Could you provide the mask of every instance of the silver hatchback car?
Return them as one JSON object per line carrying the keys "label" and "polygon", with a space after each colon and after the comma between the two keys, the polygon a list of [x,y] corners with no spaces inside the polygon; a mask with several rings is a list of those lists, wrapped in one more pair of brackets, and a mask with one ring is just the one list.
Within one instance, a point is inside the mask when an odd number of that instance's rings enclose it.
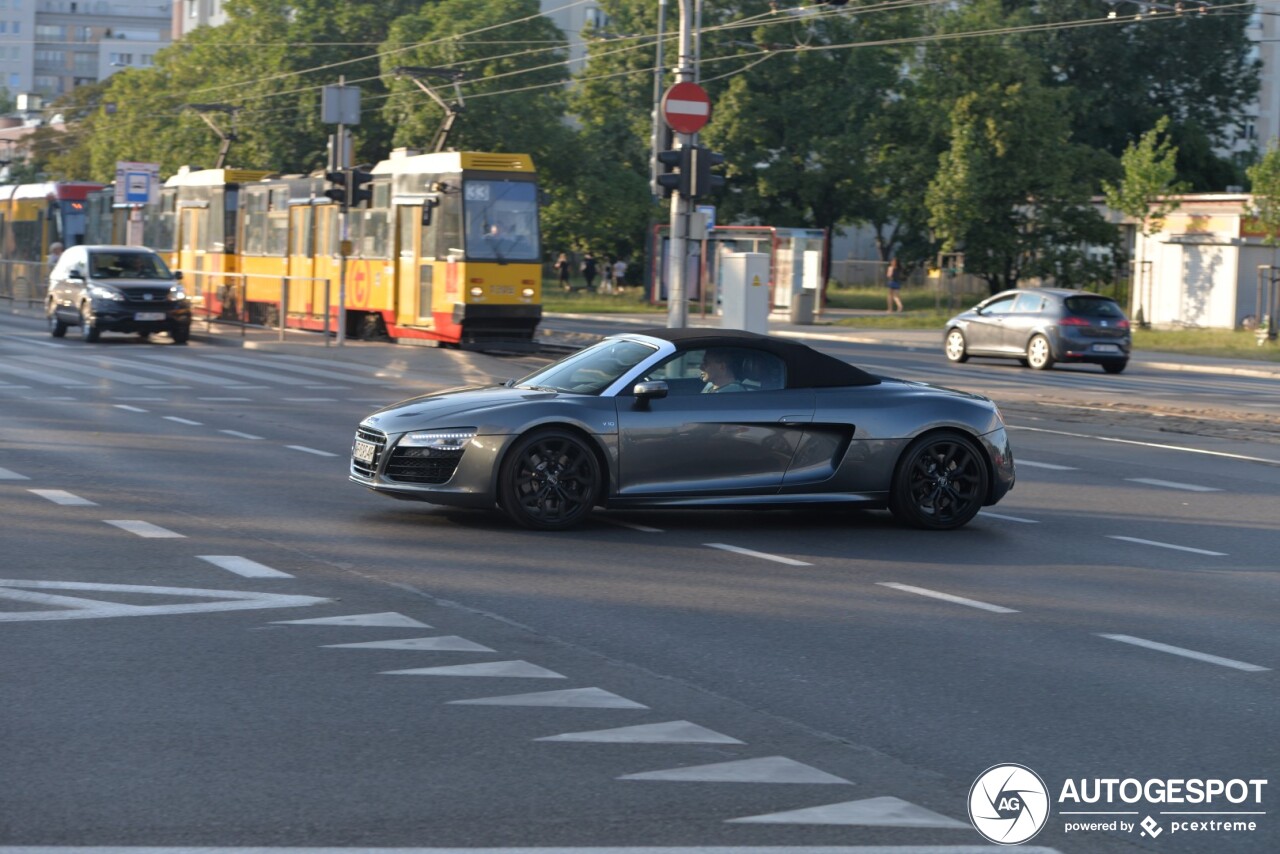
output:
{"label": "silver hatchback car", "polygon": [[1132,342],[1129,322],[1120,306],[1111,298],[1083,291],[1051,288],[1028,288],[1002,292],[950,319],[945,327],[943,349],[948,361],[960,363],[972,356],[1016,358],[1023,364],[1039,370],[1051,368],[1057,362],[1098,364],[1108,373],[1121,373],[1128,364]]}

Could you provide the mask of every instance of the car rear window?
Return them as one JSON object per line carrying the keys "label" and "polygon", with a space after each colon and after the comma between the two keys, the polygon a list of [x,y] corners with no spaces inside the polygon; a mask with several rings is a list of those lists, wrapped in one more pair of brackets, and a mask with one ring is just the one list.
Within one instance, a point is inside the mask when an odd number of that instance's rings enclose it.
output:
{"label": "car rear window", "polygon": [[1087,317],[1110,318],[1123,318],[1124,314],[1116,302],[1108,298],[1076,296],[1078,297],[1068,297],[1064,302],[1068,311],[1073,314]]}

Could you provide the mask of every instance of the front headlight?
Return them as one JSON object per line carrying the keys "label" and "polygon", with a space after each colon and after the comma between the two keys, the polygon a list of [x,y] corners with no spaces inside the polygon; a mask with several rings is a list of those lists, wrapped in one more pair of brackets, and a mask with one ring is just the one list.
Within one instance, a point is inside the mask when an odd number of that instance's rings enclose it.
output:
{"label": "front headlight", "polygon": [[475,428],[454,428],[407,433],[398,442],[399,447],[418,447],[436,450],[462,450],[469,441],[475,437],[476,433]]}
{"label": "front headlight", "polygon": [[115,301],[123,301],[125,298],[123,294],[113,289],[95,285],[91,285],[88,289],[89,294],[92,299]]}
{"label": "front headlight", "polygon": [[170,301],[175,301],[179,302],[187,300],[187,296],[183,288],[176,286],[170,288],[169,297]]}

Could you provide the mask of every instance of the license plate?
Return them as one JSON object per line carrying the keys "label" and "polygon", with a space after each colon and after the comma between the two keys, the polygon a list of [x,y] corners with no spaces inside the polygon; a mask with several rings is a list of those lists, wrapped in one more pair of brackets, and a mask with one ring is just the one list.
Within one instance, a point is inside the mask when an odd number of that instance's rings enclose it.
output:
{"label": "license plate", "polygon": [[373,444],[358,439],[354,444],[353,449],[353,457],[356,461],[368,464],[372,462],[375,456],[377,446]]}
{"label": "license plate", "polygon": [[165,312],[137,312],[135,315],[135,321],[163,321],[166,317]]}
{"label": "license plate", "polygon": [[1114,353],[1119,352],[1120,350],[1119,346],[1114,344],[1094,344],[1092,348],[1095,352]]}

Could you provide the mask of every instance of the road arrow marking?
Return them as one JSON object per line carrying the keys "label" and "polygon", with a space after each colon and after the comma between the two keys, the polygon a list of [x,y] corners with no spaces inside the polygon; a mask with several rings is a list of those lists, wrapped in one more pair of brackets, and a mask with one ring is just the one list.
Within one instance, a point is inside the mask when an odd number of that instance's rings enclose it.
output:
{"label": "road arrow marking", "polygon": [[449,704],[474,705],[520,706],[573,708],[648,709],[645,705],[635,702],[600,688],[590,688],[570,689],[512,695],[449,701]]}
{"label": "road arrow marking", "polygon": [[958,821],[895,797],[886,796],[763,815],[728,820],[728,823],[770,823],[836,825],[861,825],[903,827],[970,829],[970,824]]}
{"label": "road arrow marking", "polygon": [[851,784],[849,781],[783,756],[767,757],[625,775],[617,778],[623,780],[762,783],[808,784]]}
{"label": "road arrow marking", "polygon": [[398,649],[405,650],[470,652],[491,653],[495,650],[457,636],[439,636],[433,637],[377,641],[354,643],[325,645],[325,648]]}
{"label": "road arrow marking", "polygon": [[744,742],[687,721],[674,721],[664,723],[643,725],[604,730],[569,733],[535,739],[540,741],[615,743],[695,743],[744,744]]}
{"label": "road arrow marking", "polygon": [[[28,580],[0,580],[0,598],[30,604],[51,606],[58,610],[28,611],[0,613],[0,622],[38,621],[146,616],[257,609],[301,607],[327,603],[329,599],[307,596],[235,591],[128,585]],[[203,602],[150,605],[136,605],[72,596],[38,592],[43,590],[77,591],[107,593],[142,594],[212,600]]]}
{"label": "road arrow marking", "polygon": [[433,628],[417,620],[395,612],[378,613],[284,621],[274,621],[273,624],[290,625],[321,625],[401,628]]}
{"label": "road arrow marking", "polygon": [[545,678],[563,679],[568,677],[522,660],[508,661],[390,671],[385,671],[381,675],[418,675],[441,676]]}

